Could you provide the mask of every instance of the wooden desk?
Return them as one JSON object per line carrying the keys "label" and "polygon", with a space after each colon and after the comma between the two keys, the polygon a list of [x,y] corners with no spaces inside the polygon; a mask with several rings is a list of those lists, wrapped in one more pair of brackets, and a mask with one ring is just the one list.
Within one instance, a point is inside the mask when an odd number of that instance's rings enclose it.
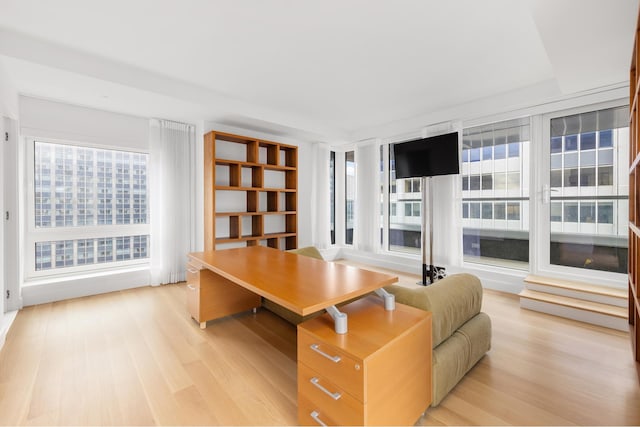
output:
{"label": "wooden desk", "polygon": [[[400,304],[393,310],[386,310],[386,303],[374,295],[342,306],[340,315],[349,315],[353,324],[346,333],[335,334],[332,315],[325,314],[298,325],[298,424],[373,425],[398,425],[413,424],[431,403],[431,313]],[[191,314],[204,329],[206,321],[258,307],[261,295],[303,316],[325,309],[331,312],[336,304],[367,294],[397,281],[397,277],[316,259],[261,246],[239,248],[189,254],[188,275],[188,303]]]}
{"label": "wooden desk", "polygon": [[189,304],[192,316],[205,328],[207,321],[260,306],[260,295],[302,316],[308,315],[379,289],[397,281],[398,277],[316,259],[261,246],[252,246],[240,248],[192,253],[188,254],[189,260],[187,279],[190,291]]}

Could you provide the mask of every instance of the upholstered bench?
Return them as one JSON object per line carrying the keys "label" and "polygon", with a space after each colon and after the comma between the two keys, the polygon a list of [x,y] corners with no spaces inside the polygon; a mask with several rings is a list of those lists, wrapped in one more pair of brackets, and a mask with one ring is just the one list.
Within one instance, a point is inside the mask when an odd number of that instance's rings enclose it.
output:
{"label": "upholstered bench", "polygon": [[437,406],[464,376],[491,348],[491,322],[489,316],[481,311],[483,291],[480,281],[477,277],[469,274],[454,274],[425,287],[411,288],[395,285],[384,287],[387,291],[394,294],[397,302],[432,312],[432,339],[433,345],[432,366],[432,406]]}

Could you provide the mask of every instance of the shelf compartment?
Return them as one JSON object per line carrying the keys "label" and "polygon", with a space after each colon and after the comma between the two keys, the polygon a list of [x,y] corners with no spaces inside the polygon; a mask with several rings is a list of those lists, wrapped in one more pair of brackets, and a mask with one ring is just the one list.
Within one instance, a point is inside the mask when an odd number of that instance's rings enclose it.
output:
{"label": "shelf compartment", "polygon": [[290,238],[295,237],[295,233],[270,233],[259,236],[244,236],[236,238],[225,237],[215,238],[216,244],[228,243],[241,242],[257,242],[262,240],[267,241],[270,239],[285,238],[289,239]]}
{"label": "shelf compartment", "polygon": [[272,188],[250,187],[232,186],[220,185],[216,185],[214,190],[227,191],[245,191],[250,192],[248,191],[261,192],[280,192],[295,193],[297,189],[279,188]]}
{"label": "shelf compartment", "polygon": [[280,165],[276,165],[253,162],[241,161],[237,160],[225,159],[215,159],[215,164],[221,166],[238,165],[242,167],[252,168],[255,167],[260,167],[266,170],[281,171],[294,171],[298,169],[292,166]]}
{"label": "shelf compartment", "polygon": [[296,214],[296,211],[265,211],[251,212],[240,211],[236,212],[216,212],[215,217],[240,216],[246,216],[267,215],[285,215]]}

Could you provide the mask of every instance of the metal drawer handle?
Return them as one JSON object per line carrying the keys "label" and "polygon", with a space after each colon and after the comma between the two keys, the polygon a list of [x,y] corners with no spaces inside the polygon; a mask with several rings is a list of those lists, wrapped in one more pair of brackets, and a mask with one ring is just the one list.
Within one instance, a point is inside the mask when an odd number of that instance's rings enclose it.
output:
{"label": "metal drawer handle", "polygon": [[319,413],[315,410],[311,412],[310,415],[319,425],[327,427],[325,426],[327,426],[319,417]]}
{"label": "metal drawer handle", "polygon": [[337,400],[341,398],[341,394],[340,392],[336,392],[332,393],[319,383],[319,379],[316,377],[312,377],[310,380],[311,383],[320,390],[331,397],[332,399]]}
{"label": "metal drawer handle", "polygon": [[336,363],[340,362],[341,358],[340,356],[332,356],[326,353],[321,350],[320,349],[318,344],[313,344],[309,346],[312,350],[318,353],[324,357]]}
{"label": "metal drawer handle", "polygon": [[197,290],[196,289],[193,285],[189,284],[188,283],[187,288],[193,291]]}

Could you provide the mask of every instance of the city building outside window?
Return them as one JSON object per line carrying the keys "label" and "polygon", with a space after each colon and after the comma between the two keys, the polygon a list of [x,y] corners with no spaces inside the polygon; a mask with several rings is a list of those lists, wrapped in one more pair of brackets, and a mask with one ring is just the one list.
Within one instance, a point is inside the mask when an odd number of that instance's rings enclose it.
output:
{"label": "city building outside window", "polygon": [[149,256],[149,210],[147,188],[147,154],[63,144],[38,140],[29,145],[28,157],[34,160],[28,162],[33,185],[28,188],[27,206],[30,213],[26,240],[27,258],[26,277],[38,277],[55,273],[70,273],[89,270],[107,266],[119,266],[146,260]]}
{"label": "city building outside window", "polygon": [[393,144],[389,146],[389,201],[388,250],[398,252],[413,254],[421,254],[421,203],[422,199],[421,186],[421,178],[396,179],[395,174],[395,163],[393,151]]}
{"label": "city building outside window", "polygon": [[628,120],[628,107],[624,106],[553,118],[550,122],[549,157],[550,173],[549,177],[550,225],[550,265],[583,268],[622,273],[627,272],[628,176],[627,172],[629,135]]}
{"label": "city building outside window", "polygon": [[353,244],[354,227],[355,217],[355,206],[356,184],[356,172],[355,151],[350,151],[345,153],[345,243],[349,245]]}
{"label": "city building outside window", "polygon": [[514,268],[527,269],[529,260],[529,223],[528,219],[529,201],[529,159],[530,129],[529,118],[525,118],[467,128],[463,132],[462,167],[461,171],[463,235],[463,258],[465,262],[488,264]]}

